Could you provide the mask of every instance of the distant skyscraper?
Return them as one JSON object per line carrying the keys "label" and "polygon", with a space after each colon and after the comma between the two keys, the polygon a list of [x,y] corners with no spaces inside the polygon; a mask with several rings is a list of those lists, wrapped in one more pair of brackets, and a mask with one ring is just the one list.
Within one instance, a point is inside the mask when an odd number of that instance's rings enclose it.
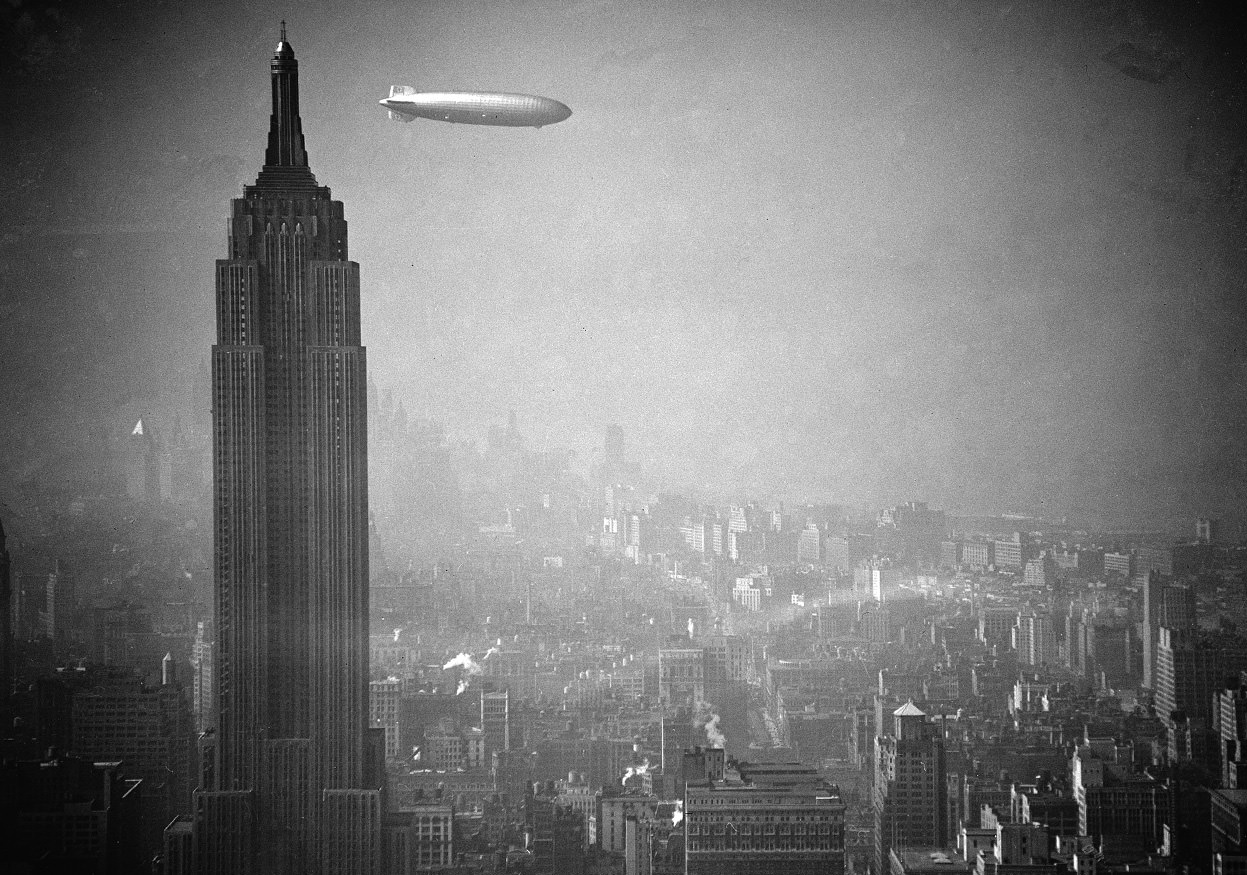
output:
{"label": "distant skyscraper", "polygon": [[1086,676],[1091,668],[1088,649],[1093,612],[1076,604],[1071,604],[1064,619],[1066,644],[1065,655],[1065,665],[1080,676]]}
{"label": "distant skyscraper", "polygon": [[211,621],[199,621],[192,647],[191,665],[192,669],[192,710],[196,723],[196,730],[201,732],[216,726],[215,703],[213,695],[214,685],[214,635]]}
{"label": "distant skyscraper", "polygon": [[974,570],[984,569],[993,562],[994,542],[987,542],[967,541],[962,544],[962,563]]}
{"label": "distant skyscraper", "polygon": [[1170,578],[1173,574],[1173,548],[1161,545],[1145,545],[1137,548],[1133,565],[1135,574],[1139,575],[1151,571],[1159,572],[1163,577]]}
{"label": "distant skyscraper", "polygon": [[1036,588],[1044,592],[1055,582],[1056,572],[1056,564],[1049,551],[1043,551],[1040,556],[1030,559],[1025,563],[1024,572],[1024,582],[1027,586]]}
{"label": "distant skyscraper", "polygon": [[403,682],[394,676],[383,680],[375,680],[370,683],[370,701],[371,725],[382,729],[385,734],[385,750],[387,760],[399,757],[399,733],[400,729],[399,714]]}
{"label": "distant skyscraper", "polygon": [[488,752],[501,751],[509,751],[511,747],[510,731],[511,725],[509,691],[505,688],[500,692],[483,692],[481,700],[480,723],[484,733]]}
{"label": "distant skyscraper", "polygon": [[1163,585],[1159,573],[1154,571],[1145,571],[1141,576],[1141,587],[1143,598],[1142,642],[1143,646],[1143,686],[1149,689],[1155,689],[1155,663],[1159,624],[1160,596]]}
{"label": "distant skyscraper", "polygon": [[1214,544],[1219,542],[1221,538],[1221,526],[1219,520],[1210,518],[1201,518],[1196,521],[1196,538],[1199,543],[1208,544]]}
{"label": "distant skyscraper", "polygon": [[44,617],[46,610],[47,575],[42,573],[25,572],[17,574],[12,591],[12,606],[11,610],[13,626],[12,632],[16,640],[28,641],[46,632]]}
{"label": "distant skyscraper", "polygon": [[1161,589],[1159,624],[1166,627],[1183,630],[1194,629],[1198,624],[1197,600],[1195,590],[1187,586],[1166,585]]}
{"label": "distant skyscraper", "polygon": [[1133,557],[1129,553],[1107,552],[1103,556],[1103,570],[1105,574],[1116,574],[1125,577],[1130,577],[1133,563]]}
{"label": "distant skyscraper", "polygon": [[1047,615],[1026,611],[1018,614],[1014,631],[1018,662],[1026,665],[1041,666],[1055,662],[1056,648],[1052,625],[1050,619]]}
{"label": "distant skyscraper", "polygon": [[125,445],[125,479],[127,496],[136,502],[159,502],[161,495],[160,485],[159,450],[149,423],[145,424],[140,418],[132,428]]}
{"label": "distant skyscraper", "polygon": [[939,730],[912,701],[893,711],[894,733],[875,737],[874,811],[875,815],[875,875],[887,875],[890,850],[896,846],[939,847],[945,844],[947,836],[947,786],[944,742]]}
{"label": "distant skyscraper", "polygon": [[1193,630],[1197,623],[1195,591],[1187,587],[1167,585],[1161,571],[1153,569],[1139,572],[1136,578],[1143,595],[1143,629],[1144,686],[1155,690],[1158,682],[1156,676],[1157,654],[1160,627],[1166,627],[1181,631]]}
{"label": "distant skyscraper", "polygon": [[1221,767],[1221,787],[1237,789],[1247,784],[1247,690],[1243,689],[1241,676],[1236,686],[1218,691],[1214,703],[1214,729],[1218,735],[1218,757]]}
{"label": "distant skyscraper", "polygon": [[1174,710],[1184,711],[1195,727],[1202,729],[1210,726],[1215,695],[1225,686],[1227,680],[1237,677],[1240,671],[1247,669],[1247,643],[1237,636],[1201,634],[1197,631],[1173,629],[1161,626],[1159,632],[1155,671],[1155,713],[1166,723]]}
{"label": "distant skyscraper", "polygon": [[48,636],[55,641],[67,641],[73,631],[76,602],[76,588],[74,575],[65,563],[58,559],[53,572],[48,577],[46,589],[46,631]]}
{"label": "distant skyscraper", "polygon": [[874,560],[864,560],[854,570],[854,592],[865,593],[878,602],[885,602],[900,586],[900,569],[891,567],[888,563]]}
{"label": "distant skyscraper", "polygon": [[359,267],[349,260],[343,207],[310,172],[301,129],[296,59],[283,31],[271,64],[272,112],[265,162],[256,182],[233,201],[228,226],[228,256],[216,266],[217,340],[212,356],[214,439],[215,669],[217,716],[213,781],[196,795],[196,842],[200,872],[373,873],[380,856],[380,780],[368,754],[368,530],[365,349],[360,345]]}
{"label": "distant skyscraper", "polygon": [[1020,569],[1023,565],[1023,547],[1019,533],[1014,533],[1010,539],[997,539],[993,541],[993,560],[997,568],[1011,568]]}
{"label": "distant skyscraper", "polygon": [[961,563],[962,555],[962,546],[961,542],[952,540],[946,540],[941,542],[940,547],[940,563],[939,567],[943,569],[957,569]]}
{"label": "distant skyscraper", "polygon": [[797,554],[797,561],[802,563],[817,564],[821,561],[821,548],[822,534],[816,523],[809,521],[799,535]]}
{"label": "distant skyscraper", "polygon": [[624,523],[624,538],[626,546],[635,547],[639,549],[641,545],[641,516],[637,513],[631,513],[625,516]]}

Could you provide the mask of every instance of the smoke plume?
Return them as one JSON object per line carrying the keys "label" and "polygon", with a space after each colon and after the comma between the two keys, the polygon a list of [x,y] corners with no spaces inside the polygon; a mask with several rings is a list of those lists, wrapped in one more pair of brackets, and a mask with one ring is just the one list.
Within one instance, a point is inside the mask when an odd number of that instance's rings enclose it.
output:
{"label": "smoke plume", "polygon": [[481,667],[473,658],[470,654],[461,652],[457,656],[445,663],[442,667],[443,670],[448,670],[457,666],[462,667],[468,675],[478,675],[482,673]]}
{"label": "smoke plume", "polygon": [[647,757],[641,765],[635,767],[629,766],[626,770],[622,778],[621,784],[626,784],[628,779],[637,775],[642,775],[648,772],[650,767],[650,763]]}
{"label": "smoke plume", "polygon": [[708,746],[714,748],[724,748],[726,744],[726,739],[722,732],[717,728],[721,717],[716,713],[712,713],[705,724],[704,729],[707,739]]}

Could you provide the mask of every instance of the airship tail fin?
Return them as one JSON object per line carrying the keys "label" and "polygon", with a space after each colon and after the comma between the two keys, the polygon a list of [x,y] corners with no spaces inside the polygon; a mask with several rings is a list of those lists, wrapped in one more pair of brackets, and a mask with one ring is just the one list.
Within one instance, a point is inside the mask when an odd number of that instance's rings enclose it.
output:
{"label": "airship tail fin", "polygon": [[412,86],[398,85],[392,85],[389,93],[389,97],[412,95],[416,93],[416,90]]}
{"label": "airship tail fin", "polygon": [[389,109],[388,114],[390,120],[406,123],[409,123],[415,120],[415,116],[405,114]]}

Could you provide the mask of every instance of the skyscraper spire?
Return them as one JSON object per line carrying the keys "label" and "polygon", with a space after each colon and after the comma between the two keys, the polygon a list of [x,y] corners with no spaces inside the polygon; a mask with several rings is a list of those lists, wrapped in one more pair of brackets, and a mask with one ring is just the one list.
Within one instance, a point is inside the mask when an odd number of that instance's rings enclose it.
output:
{"label": "skyscraper spire", "polygon": [[298,86],[298,63],[287,37],[284,19],[281,24],[280,39],[270,63],[272,92],[272,112],[264,165],[256,184],[262,187],[302,188],[316,185],[315,178],[310,170],[301,125]]}

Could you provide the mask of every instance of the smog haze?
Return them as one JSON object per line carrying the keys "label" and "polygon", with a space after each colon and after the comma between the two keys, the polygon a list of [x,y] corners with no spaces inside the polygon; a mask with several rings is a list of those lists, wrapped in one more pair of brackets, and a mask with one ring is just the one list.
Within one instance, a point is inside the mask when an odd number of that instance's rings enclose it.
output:
{"label": "smog haze", "polygon": [[[63,477],[143,416],[168,421],[191,400],[206,414],[205,368],[214,330],[213,261],[224,256],[227,206],[261,165],[269,108],[267,66],[283,15],[302,66],[302,114],[312,172],[348,205],[352,259],[361,264],[363,336],[373,381],[414,415],[444,423],[449,441],[479,441],[512,410],[532,447],[568,447],[590,465],[610,424],[622,426],[638,482],[726,494],[761,494],[877,504],[913,497],[969,513],[1014,510],[1163,525],[1201,515],[1233,516],[1247,495],[1247,306],[1244,302],[1244,89],[1241,26],[1204,7],[1153,3],[553,3],[523,3],[91,4],[8,4],[4,88],[5,216],[0,225],[0,349],[5,372],[0,487]],[[574,109],[569,121],[543,130],[391,123],[377,103],[394,83],[426,90],[495,90],[547,95]]]}

